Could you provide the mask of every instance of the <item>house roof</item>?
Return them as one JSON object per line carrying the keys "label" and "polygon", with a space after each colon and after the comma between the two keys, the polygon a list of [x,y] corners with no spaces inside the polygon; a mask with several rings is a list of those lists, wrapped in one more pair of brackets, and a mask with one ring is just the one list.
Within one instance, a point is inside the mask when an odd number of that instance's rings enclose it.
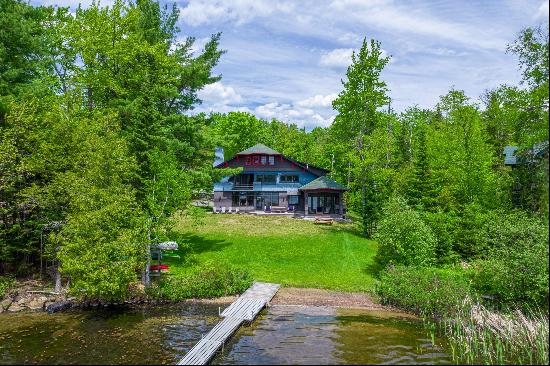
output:
{"label": "house roof", "polygon": [[514,153],[518,150],[518,146],[505,146],[503,152],[505,156],[504,160],[504,164],[507,165],[516,165],[517,163],[517,158]]}
{"label": "house roof", "polygon": [[532,163],[541,158],[545,156],[548,152],[548,148],[549,144],[548,141],[543,141],[538,143],[534,144],[532,148],[525,151],[518,152],[519,148],[518,146],[505,146],[503,150],[504,158],[504,165],[515,165],[525,163]]}
{"label": "house roof", "polygon": [[236,154],[237,155],[262,154],[271,155],[282,155],[282,154],[261,143],[259,143],[255,145]]}
{"label": "house roof", "polygon": [[326,176],[322,176],[318,178],[301,187],[300,190],[316,190],[323,189],[334,190],[338,190],[342,191],[347,190],[347,188]]}

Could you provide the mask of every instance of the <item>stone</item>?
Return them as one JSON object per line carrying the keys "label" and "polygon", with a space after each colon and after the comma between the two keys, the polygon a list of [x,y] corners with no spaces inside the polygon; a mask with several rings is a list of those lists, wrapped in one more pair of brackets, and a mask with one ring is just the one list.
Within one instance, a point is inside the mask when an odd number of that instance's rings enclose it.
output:
{"label": "stone", "polygon": [[9,312],[18,312],[24,310],[25,308],[17,303],[12,303],[10,307],[8,309]]}
{"label": "stone", "polygon": [[12,299],[8,298],[6,298],[0,302],[0,308],[4,309],[2,310],[7,310],[13,302]]}
{"label": "stone", "polygon": [[43,309],[45,302],[45,297],[44,299],[40,298],[37,298],[32,300],[27,304],[28,308],[29,308],[33,310],[38,310]]}
{"label": "stone", "polygon": [[66,310],[72,307],[72,302],[68,301],[60,301],[50,304],[46,307],[46,311],[51,314],[57,312]]}

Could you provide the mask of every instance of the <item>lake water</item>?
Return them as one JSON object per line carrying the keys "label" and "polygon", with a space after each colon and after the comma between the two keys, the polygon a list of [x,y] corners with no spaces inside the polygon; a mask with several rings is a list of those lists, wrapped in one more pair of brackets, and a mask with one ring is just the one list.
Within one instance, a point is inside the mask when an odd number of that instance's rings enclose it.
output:
{"label": "lake water", "polygon": [[[219,321],[217,305],[187,304],[147,308],[64,312],[50,315],[42,312],[28,313],[0,314],[0,364],[24,363],[29,364],[168,364],[177,362],[191,347]],[[432,345],[432,340],[418,319],[399,313],[317,307],[274,306],[264,310],[252,325],[242,327],[225,346],[223,351],[213,359],[212,364],[445,364],[451,363],[450,357],[441,345],[442,341],[435,338],[436,347]]]}

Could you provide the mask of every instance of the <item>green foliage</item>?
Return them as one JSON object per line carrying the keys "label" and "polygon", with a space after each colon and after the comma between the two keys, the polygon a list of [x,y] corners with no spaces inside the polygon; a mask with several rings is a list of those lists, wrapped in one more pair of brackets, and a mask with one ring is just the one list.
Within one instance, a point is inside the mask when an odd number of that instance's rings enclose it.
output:
{"label": "green foliage", "polygon": [[419,213],[411,209],[401,197],[392,197],[384,207],[380,226],[374,238],[379,242],[379,248],[376,257],[377,262],[383,269],[389,265],[404,265],[427,266],[433,264],[435,261],[436,239],[429,227],[424,223]]}
{"label": "green foliage", "polygon": [[424,128],[421,128],[418,134],[418,140],[416,152],[414,159],[412,174],[409,183],[409,190],[407,195],[411,205],[426,209],[429,209],[435,206],[436,202],[435,198],[437,194],[429,165],[427,153],[426,136],[426,132]]}
{"label": "green foliage", "polygon": [[13,278],[2,276],[0,276],[0,299],[3,299],[5,295],[9,292],[10,288],[14,285],[15,281]]}
{"label": "green foliage", "polygon": [[351,197],[356,197],[350,200],[350,207],[361,215],[364,231],[367,236],[372,236],[376,226],[384,193],[380,188],[385,186],[384,179],[387,175],[380,171],[384,164],[389,165],[389,152],[391,148],[391,135],[387,133],[389,120],[384,114],[380,112],[380,108],[389,102],[387,95],[387,85],[381,78],[381,72],[389,61],[389,57],[382,57],[381,43],[374,40],[368,42],[365,37],[358,53],[352,53],[352,63],[348,68],[346,74],[348,80],[342,81],[343,89],[333,103],[333,107],[338,113],[331,128],[331,134],[337,149],[343,156],[337,157],[349,163],[342,173],[346,172]]}
{"label": "green foliage", "polygon": [[430,317],[441,317],[451,315],[474,297],[466,273],[458,269],[441,269],[430,267],[414,267],[398,266],[389,268],[381,273],[380,282],[376,287],[376,292],[380,297],[383,303],[393,305]]}
{"label": "green foliage", "polygon": [[534,307],[546,307],[549,299],[549,260],[548,251],[549,245],[548,224],[537,218],[529,218],[522,211],[501,217],[498,221],[488,222],[485,226],[482,240],[485,248],[485,259],[476,262],[476,272],[474,278],[474,286],[481,293],[491,296],[496,300],[494,304],[505,307],[522,307],[527,309]]}
{"label": "green foliage", "polygon": [[454,213],[450,212],[436,211],[438,212],[420,211],[421,217],[424,222],[431,230],[437,240],[436,249],[435,247],[436,264],[440,265],[456,263],[460,259],[460,255],[456,251],[456,238],[460,230],[460,217]]}
{"label": "green foliage", "polygon": [[176,301],[191,298],[210,298],[243,293],[253,282],[252,278],[248,272],[242,270],[211,263],[205,263],[200,266],[194,268],[189,272],[184,275],[172,276],[165,276],[158,282],[153,283],[151,287],[147,289],[148,295],[154,298]]}
{"label": "green foliage", "polygon": [[41,7],[34,7],[20,0],[0,0],[0,7],[0,62],[0,123],[4,122],[4,117],[8,110],[10,103],[28,93],[32,83],[39,77],[44,65],[45,58],[47,54],[44,44],[44,35],[45,31],[41,23],[47,17],[48,9]]}

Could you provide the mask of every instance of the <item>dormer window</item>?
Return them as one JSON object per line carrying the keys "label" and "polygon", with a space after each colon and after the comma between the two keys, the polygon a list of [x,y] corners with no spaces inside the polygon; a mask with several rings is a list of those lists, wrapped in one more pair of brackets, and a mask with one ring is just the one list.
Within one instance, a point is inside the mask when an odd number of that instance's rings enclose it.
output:
{"label": "dormer window", "polygon": [[275,163],[275,157],[271,155],[270,157],[269,155],[269,165],[274,165]]}
{"label": "dormer window", "polygon": [[267,157],[264,155],[265,156],[261,156],[261,165],[266,165],[267,161]]}

